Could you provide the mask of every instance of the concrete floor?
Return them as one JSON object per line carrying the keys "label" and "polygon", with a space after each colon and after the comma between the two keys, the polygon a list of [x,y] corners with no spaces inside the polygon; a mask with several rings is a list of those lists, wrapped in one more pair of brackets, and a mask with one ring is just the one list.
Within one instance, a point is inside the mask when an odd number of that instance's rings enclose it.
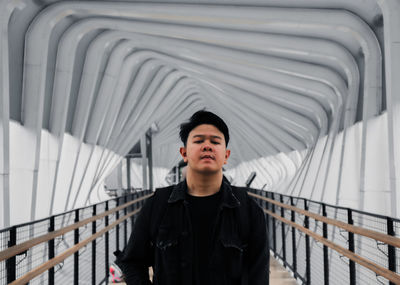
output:
{"label": "concrete floor", "polygon": [[282,266],[277,260],[272,257],[270,259],[270,268],[271,272],[270,277],[270,285],[294,285],[298,284],[296,281],[289,272],[289,271]]}

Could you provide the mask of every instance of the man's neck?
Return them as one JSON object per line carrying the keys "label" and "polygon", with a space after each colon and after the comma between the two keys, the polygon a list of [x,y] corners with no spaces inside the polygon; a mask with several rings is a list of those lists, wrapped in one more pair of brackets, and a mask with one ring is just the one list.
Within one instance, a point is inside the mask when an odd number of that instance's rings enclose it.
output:
{"label": "man's neck", "polygon": [[201,173],[197,173],[188,169],[187,174],[186,180],[188,188],[188,193],[193,196],[207,196],[212,195],[216,193],[220,190],[222,182],[222,175],[223,177],[222,171],[220,172],[205,175]]}

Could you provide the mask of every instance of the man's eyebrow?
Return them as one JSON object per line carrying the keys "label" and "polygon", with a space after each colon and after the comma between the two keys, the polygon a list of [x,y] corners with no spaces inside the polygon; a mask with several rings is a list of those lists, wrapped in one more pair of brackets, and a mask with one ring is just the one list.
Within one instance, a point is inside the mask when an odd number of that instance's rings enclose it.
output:
{"label": "man's eyebrow", "polygon": [[[193,138],[202,138],[206,137],[206,135],[202,135],[200,134],[198,135],[194,135]],[[218,139],[222,139],[222,137],[218,136],[213,136],[215,135],[209,137],[212,137],[210,138]]]}

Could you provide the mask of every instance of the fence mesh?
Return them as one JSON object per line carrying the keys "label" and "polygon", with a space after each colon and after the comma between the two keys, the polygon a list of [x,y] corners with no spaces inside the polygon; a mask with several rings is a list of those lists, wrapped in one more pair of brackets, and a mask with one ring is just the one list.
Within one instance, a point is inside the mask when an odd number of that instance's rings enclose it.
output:
{"label": "fence mesh", "polygon": [[106,268],[105,257],[105,250],[106,246],[105,241],[105,235],[103,235],[98,239],[96,241],[96,284],[100,284],[102,280],[105,280],[106,276],[106,269],[108,272],[108,268]]}
{"label": "fence mesh", "polygon": [[305,277],[306,275],[306,243],[305,236],[302,232],[298,231],[296,233],[296,242],[297,262],[297,272],[298,272],[300,276]]}
{"label": "fence mesh", "polygon": [[312,239],[310,239],[310,244],[311,244],[310,248],[311,272],[311,284],[324,284],[324,276],[323,272],[324,272],[323,248],[322,244]]}
{"label": "fence mesh", "polygon": [[[107,274],[109,270],[109,266],[115,259],[113,252],[118,249],[122,250],[126,244],[132,229],[132,219],[129,218],[118,226],[118,232],[116,227],[112,228],[108,233],[102,235],[94,241],[89,243],[83,247],[77,252],[54,266],[54,284],[73,284],[76,272],[79,284],[92,284],[93,272],[95,279],[95,284],[103,284],[107,282]],[[11,245],[15,244],[17,245],[37,237],[45,235],[51,230],[52,218],[53,222],[54,230],[60,230],[75,223],[93,217],[95,207],[97,215],[104,213],[106,209],[105,205],[108,204],[108,209],[113,209],[119,205],[151,193],[147,190],[140,193],[119,198],[119,204],[116,199],[61,214],[41,220],[16,226],[6,229],[0,230],[0,252],[6,249]],[[44,242],[34,246],[27,250],[15,256],[15,278],[17,279],[49,260],[49,242]],[[54,239],[54,257],[69,249],[77,243],[84,241],[93,235],[93,223],[91,222],[76,230],[68,231]],[[49,271],[46,271],[31,280],[28,284],[49,284]],[[7,261],[0,261],[0,285],[7,284]],[[106,216],[95,221],[95,231],[98,232],[106,227]],[[145,201],[129,206],[126,211],[122,210],[119,211],[119,217],[141,207]],[[117,220],[117,214],[113,213],[108,216],[108,226]],[[108,236],[108,260],[106,266],[106,236]],[[75,241],[76,231],[79,239]],[[13,275],[10,270],[9,279]],[[93,252],[93,245],[95,249]]]}
{"label": "fence mesh", "polygon": [[[10,239],[10,230],[4,230],[0,231],[0,251],[2,251],[8,248],[8,243]],[[0,283],[1,285],[6,284],[7,276],[6,265],[6,261],[1,261],[0,264]]]}
{"label": "fence mesh", "polygon": [[[400,273],[400,248],[395,248],[396,262],[396,272]],[[394,221],[394,232],[396,237],[399,238],[400,238],[400,221]]]}
{"label": "fence mesh", "polygon": [[[352,220],[354,226],[360,227],[389,235],[390,220],[393,226],[393,235],[400,238],[400,220],[350,209],[328,205],[318,202],[292,197],[293,205],[303,210],[305,202],[310,212],[323,216],[325,211],[326,217],[346,224]],[[336,251],[327,247],[327,260],[324,259],[324,244],[310,237],[310,284],[324,284],[324,271],[328,273],[329,284],[350,284],[351,269],[350,260]],[[327,224],[326,238],[346,250],[350,250],[351,236],[354,236],[354,253],[363,257],[384,268],[389,268],[389,246],[374,239],[351,233],[337,226]],[[267,215],[269,226],[269,238],[270,248],[279,259],[294,271],[293,246],[292,228],[288,225],[283,226],[285,230],[283,235],[281,222]],[[299,283],[306,283],[307,276],[306,243],[306,235],[296,229],[295,237],[296,251],[296,274]],[[356,279],[356,284],[390,284],[387,279],[377,275],[372,271],[355,263],[354,275]],[[322,237],[324,236],[324,223],[309,217],[309,229],[313,232]],[[291,197],[269,192],[259,194],[277,201],[291,206]],[[287,209],[282,211],[280,206],[275,205],[275,213],[290,221],[292,212]],[[394,272],[400,273],[400,248],[394,248],[395,266]],[[298,225],[305,226],[305,216],[295,213],[295,221]],[[265,208],[272,209],[272,203],[265,204],[259,203]],[[282,253],[285,244],[285,254]],[[275,239],[272,231],[276,232]],[[273,246],[274,242],[276,246],[275,251]]]}

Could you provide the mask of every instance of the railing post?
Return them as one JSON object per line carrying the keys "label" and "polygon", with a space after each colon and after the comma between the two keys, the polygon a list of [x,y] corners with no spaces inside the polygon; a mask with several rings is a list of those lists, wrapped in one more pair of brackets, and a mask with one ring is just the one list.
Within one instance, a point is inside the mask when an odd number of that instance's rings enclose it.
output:
{"label": "railing post", "polygon": [[[54,239],[52,239],[48,241],[49,252],[48,253],[48,259],[50,260],[54,258],[55,256],[55,243]],[[54,271],[54,267],[53,267],[48,270],[48,284],[50,285],[54,284],[54,277],[55,273]],[[54,231],[55,229],[55,220],[54,216],[51,216],[49,220],[50,224],[49,225],[48,231],[49,233]]]}
{"label": "railing post", "polygon": [[[287,263],[286,256],[286,246],[285,229],[285,223],[283,222],[281,222],[281,226],[282,244],[282,250],[283,256],[282,256],[284,263],[285,268]],[[285,218],[285,209],[282,207],[280,207],[281,209],[280,213],[282,218]],[[280,202],[283,203],[283,197],[280,193]]]}
{"label": "railing post", "polygon": [[[74,253],[74,283],[75,285],[79,285],[79,251],[78,251]],[[78,228],[74,230],[74,244],[78,244],[79,242],[79,228]],[[78,209],[76,210],[75,211],[75,218],[74,222],[76,223],[79,222],[79,209]]]}
{"label": "railing post", "polygon": [[[293,272],[296,273],[297,273],[297,258],[296,239],[296,228],[294,227],[292,227],[292,255],[293,259],[292,264]],[[291,220],[294,224],[295,222],[295,211],[291,210]],[[294,205],[293,197],[290,197],[290,202],[291,206],[295,206]]]}
{"label": "railing post", "polygon": [[[118,223],[116,226],[116,250],[119,250],[119,233],[120,227]],[[119,218],[119,211],[117,211],[115,212],[116,216],[116,220],[120,219]],[[120,206],[119,205],[119,197],[117,197],[116,200],[116,207]]]}
{"label": "railing post", "polygon": [[[305,239],[306,255],[306,284],[309,285],[311,284],[311,275],[310,256],[310,237],[307,235],[305,235]],[[304,221],[304,227],[308,229],[309,229],[309,217],[307,216],[305,216]],[[304,199],[304,210],[307,211],[308,211],[308,207],[307,200]]]}
{"label": "railing post", "polygon": [[[134,215],[133,215],[130,217],[131,221],[131,232],[133,232],[135,219]],[[135,203],[130,206],[130,212],[134,211],[135,209],[136,211],[137,203]],[[137,195],[137,193],[132,193],[130,196],[130,201],[136,200],[135,199]]]}
{"label": "railing post", "polygon": [[[356,269],[355,262],[351,260],[349,260],[349,267],[350,285],[355,285],[356,283]],[[355,250],[354,235],[355,234],[349,231],[348,234],[348,238],[349,242],[348,247],[349,251],[354,252]],[[348,208],[347,211],[348,220],[348,224],[353,225],[354,223],[352,216],[352,210]]]}
{"label": "railing post", "polygon": [[[6,260],[7,280],[7,284],[11,283],[12,282],[16,279],[16,257],[14,256]],[[10,229],[9,234],[8,248],[9,247],[16,245],[16,227],[14,226]]]}
{"label": "railing post", "polygon": [[[109,274],[109,233],[108,230],[105,234],[105,269],[106,279],[108,282]],[[105,216],[105,226],[106,228],[109,224],[109,215]],[[105,211],[108,211],[109,209],[109,203],[110,202],[106,201],[105,206]]]}
{"label": "railing post", "polygon": [[[125,219],[124,222],[124,247],[126,247],[127,243],[127,219]],[[128,203],[127,202],[127,197],[129,196],[125,195],[124,198],[124,204]],[[127,214],[127,207],[125,207],[124,210],[124,216],[128,215]]]}
{"label": "railing post", "polygon": [[[267,231],[268,239],[268,247],[271,248],[271,245],[269,244],[270,240],[270,231],[271,227],[270,222],[270,216],[267,214],[265,214],[266,222]],[[266,210],[270,210],[269,203],[270,202],[265,201],[265,208]],[[264,194],[267,199],[269,197],[268,192],[265,191]]]}
{"label": "railing post", "polygon": [[[147,192],[148,191],[141,191],[140,194],[140,198],[144,196]],[[141,200],[140,203],[140,208],[143,207],[144,203],[144,200]]]}
{"label": "railing post", "polygon": [[[272,223],[273,223],[272,227],[273,231],[273,247],[274,255],[275,259],[277,257],[277,253],[276,238],[276,229],[275,224],[276,226],[275,219],[276,218],[272,218]],[[275,204],[272,204],[272,212],[275,213]],[[271,196],[272,200],[275,200],[274,195],[274,193],[271,193]]]}
{"label": "railing post", "polygon": [[[263,200],[259,199],[258,199],[257,198],[258,203],[261,208],[263,208],[263,203],[264,205]],[[262,191],[257,189],[256,192],[256,194],[260,195],[258,196],[263,196],[262,192],[264,191]]]}
{"label": "railing post", "polygon": [[[92,285],[95,285],[96,283],[96,240],[95,238],[92,242],[92,281]],[[92,234],[93,236],[96,232],[96,221],[95,219],[92,223]],[[92,210],[92,216],[96,216],[96,204],[94,204]]]}
{"label": "railing post", "polygon": [[[324,283],[325,285],[329,285],[329,265],[328,252],[328,248],[325,244],[323,247],[323,251],[324,269]],[[328,239],[328,228],[326,223],[324,221],[323,226],[323,237],[326,239]],[[327,215],[326,209],[326,205],[324,204],[322,204],[322,212],[324,217],[328,216]]]}
{"label": "railing post", "polygon": [[[267,207],[268,202],[264,200],[263,203],[263,208],[266,209]],[[262,196],[266,198],[267,196],[267,191],[262,191]]]}
{"label": "railing post", "polygon": [[[394,246],[390,245],[388,245],[388,269],[394,272],[396,272],[396,251]],[[394,225],[393,219],[389,217],[387,217],[387,234],[391,236],[395,236]],[[396,283],[391,282],[388,284],[393,285]]]}
{"label": "railing post", "polygon": [[127,173],[127,188],[129,192],[131,189],[131,157],[129,156],[126,157]]}

